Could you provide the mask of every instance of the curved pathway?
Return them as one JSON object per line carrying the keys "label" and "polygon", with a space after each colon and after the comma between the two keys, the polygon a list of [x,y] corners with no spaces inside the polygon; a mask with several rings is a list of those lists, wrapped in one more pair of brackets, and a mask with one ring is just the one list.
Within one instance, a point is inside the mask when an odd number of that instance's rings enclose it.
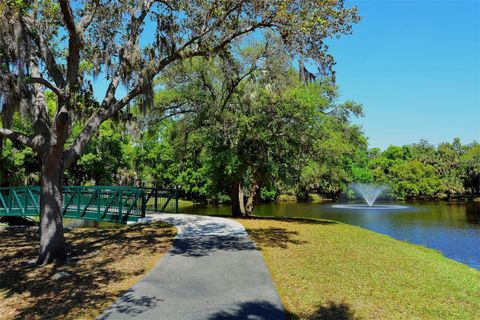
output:
{"label": "curved pathway", "polygon": [[268,270],[261,255],[241,224],[229,219],[213,217],[177,214],[157,214],[150,217],[164,221],[177,227],[178,233],[169,252],[164,255],[152,270],[100,315],[99,319],[137,319],[196,320],[247,319],[251,320],[270,319],[280,320],[285,319],[284,311]]}

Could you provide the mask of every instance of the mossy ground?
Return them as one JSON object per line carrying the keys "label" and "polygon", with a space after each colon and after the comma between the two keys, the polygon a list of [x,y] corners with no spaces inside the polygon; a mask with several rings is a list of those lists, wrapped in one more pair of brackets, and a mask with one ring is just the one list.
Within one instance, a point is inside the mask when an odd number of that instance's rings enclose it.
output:
{"label": "mossy ground", "polygon": [[284,305],[291,319],[473,319],[480,319],[480,271],[446,258],[438,252],[433,250],[398,240],[354,226],[323,220],[258,218],[239,220],[245,227],[262,252],[271,273]]}
{"label": "mossy ground", "polygon": [[[14,229],[0,230],[0,319],[93,319],[113,301],[142,277],[170,247],[176,228],[157,222],[150,224],[142,224],[96,229],[74,229],[65,233],[70,255],[72,262],[62,266],[50,266],[38,267],[27,262],[36,258],[38,251],[38,231],[30,229]],[[69,273],[69,277],[59,280],[53,280],[52,276],[61,271]]]}

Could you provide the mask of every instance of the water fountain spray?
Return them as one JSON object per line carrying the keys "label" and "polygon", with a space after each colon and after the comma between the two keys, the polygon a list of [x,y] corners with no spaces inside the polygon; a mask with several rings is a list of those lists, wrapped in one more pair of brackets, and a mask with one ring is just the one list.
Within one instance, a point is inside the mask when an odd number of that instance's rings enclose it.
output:
{"label": "water fountain spray", "polygon": [[365,201],[368,204],[369,208],[373,206],[376,200],[387,188],[386,186],[382,185],[367,184],[359,183],[355,183],[350,185],[350,187],[358,193]]}

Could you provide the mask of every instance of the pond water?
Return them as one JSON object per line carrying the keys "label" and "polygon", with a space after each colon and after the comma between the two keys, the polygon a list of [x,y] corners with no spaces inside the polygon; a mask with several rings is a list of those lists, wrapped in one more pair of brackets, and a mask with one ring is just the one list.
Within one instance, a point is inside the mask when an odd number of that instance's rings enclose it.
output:
{"label": "pond water", "polygon": [[[300,217],[311,217],[329,219],[363,227],[402,240],[432,248],[440,251],[446,256],[480,270],[480,202],[468,202],[435,202],[401,203],[398,209],[390,209],[386,210],[365,208],[359,209],[354,209],[343,207],[337,207],[331,203],[314,204],[310,203],[259,204],[254,211],[254,215],[267,216]],[[226,215],[230,214],[230,206],[193,206],[182,210],[187,213]]]}

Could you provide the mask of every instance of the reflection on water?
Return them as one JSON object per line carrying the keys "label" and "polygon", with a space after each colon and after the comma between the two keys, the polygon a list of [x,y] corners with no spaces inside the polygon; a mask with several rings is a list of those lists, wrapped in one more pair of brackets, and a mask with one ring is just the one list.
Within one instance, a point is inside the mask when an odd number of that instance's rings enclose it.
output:
{"label": "reflection on water", "polygon": [[[476,268],[480,270],[480,202],[421,202],[401,204],[409,207],[397,210],[359,209],[337,208],[330,204],[293,203],[277,204],[260,204],[254,211],[255,215],[271,216],[314,217],[334,220],[363,227],[374,231],[389,235],[397,239],[403,240],[429,247],[440,251],[446,256]],[[229,206],[197,206],[186,209],[189,213],[206,214],[230,214]]]}

